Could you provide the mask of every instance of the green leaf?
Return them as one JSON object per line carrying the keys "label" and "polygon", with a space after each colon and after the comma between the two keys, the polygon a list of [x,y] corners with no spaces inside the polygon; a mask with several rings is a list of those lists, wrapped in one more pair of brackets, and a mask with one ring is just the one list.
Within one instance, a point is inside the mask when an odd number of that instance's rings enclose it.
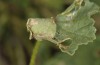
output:
{"label": "green leaf", "polygon": [[27,28],[30,32],[30,40],[33,36],[38,40],[42,40],[43,39],[47,40],[53,38],[55,36],[56,30],[56,25],[53,19],[54,18],[44,18],[46,19],[42,18],[41,19],[37,18],[33,18],[35,19],[30,18],[27,23]]}
{"label": "green leaf", "polygon": [[69,7],[66,11],[61,14],[60,13],[57,17],[57,22],[58,20],[57,24],[58,28],[57,26],[57,33],[58,31],[60,35],[57,34],[56,37],[58,41],[64,40],[66,37],[66,39],[68,38],[72,40],[71,44],[67,47],[65,46],[66,47],[60,46],[64,49],[61,49],[62,51],[72,55],[76,52],[74,51],[77,50],[78,46],[79,45],[83,44],[87,44],[89,42],[94,42],[92,41],[96,38],[95,35],[96,30],[93,26],[94,24],[94,20],[90,18],[90,16],[96,13],[97,11],[98,13],[99,8],[96,4],[92,3],[87,0],[83,0],[85,1],[81,4],[85,4],[84,5],[78,6],[76,4],[72,4],[71,8]]}
{"label": "green leaf", "polygon": [[[89,42],[94,42],[92,41],[96,38],[95,35],[96,30],[94,26],[92,25],[94,25],[94,21],[91,17],[91,15],[92,15],[98,12],[99,11],[99,7],[95,4],[91,2],[88,1],[90,0],[75,0],[73,4],[62,13],[58,15],[57,16],[55,19],[51,18],[41,19],[37,18],[33,19],[29,19],[27,23],[27,28],[30,32],[30,39],[34,36],[37,40],[41,40],[42,39],[50,41],[58,45],[62,52],[69,53],[67,54],[73,55],[77,49],[79,45],[86,44]],[[70,44],[69,42],[70,40]]]}

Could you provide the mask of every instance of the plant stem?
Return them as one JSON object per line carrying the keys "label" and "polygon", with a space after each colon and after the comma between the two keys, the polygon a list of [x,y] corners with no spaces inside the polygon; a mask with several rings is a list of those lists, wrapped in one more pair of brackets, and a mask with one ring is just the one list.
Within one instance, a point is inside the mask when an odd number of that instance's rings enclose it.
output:
{"label": "plant stem", "polygon": [[37,41],[35,47],[34,46],[31,58],[30,63],[29,65],[35,65],[35,60],[37,56],[38,51],[41,43],[39,42],[41,41]]}
{"label": "plant stem", "polygon": [[76,4],[80,6],[82,4],[83,0],[75,0]]}

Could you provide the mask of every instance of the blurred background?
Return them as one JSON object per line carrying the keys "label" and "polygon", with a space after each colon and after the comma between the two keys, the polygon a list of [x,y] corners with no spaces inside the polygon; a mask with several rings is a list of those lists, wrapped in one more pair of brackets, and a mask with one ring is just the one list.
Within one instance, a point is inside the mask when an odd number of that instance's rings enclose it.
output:
{"label": "blurred background", "polygon": [[[30,18],[45,18],[53,16],[54,17],[58,14],[64,11],[73,1],[74,0],[0,0],[0,65],[29,65],[30,60],[32,52],[32,50],[34,46],[36,41],[35,39],[29,40],[29,32],[27,32],[26,23],[29,17]],[[79,48],[76,52],[74,56],[71,56],[65,53],[62,53],[55,44],[51,43],[47,41],[43,41],[41,42],[42,44],[40,47],[38,54],[37,53],[36,64],[34,65],[100,65],[100,13],[96,14],[97,15],[92,16],[96,22],[95,25],[96,29],[97,27],[97,32],[96,34],[97,38],[94,42],[87,45],[83,45],[79,47]],[[96,4],[100,6],[100,0],[90,0],[92,1],[96,3]]]}

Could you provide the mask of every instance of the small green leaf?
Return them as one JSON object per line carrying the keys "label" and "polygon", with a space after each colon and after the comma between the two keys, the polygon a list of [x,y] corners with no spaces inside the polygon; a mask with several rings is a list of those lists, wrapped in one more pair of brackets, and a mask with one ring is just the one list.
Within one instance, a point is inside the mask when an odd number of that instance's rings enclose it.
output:
{"label": "small green leaf", "polygon": [[[95,4],[88,1],[89,0],[85,0],[81,3],[83,4],[84,2],[84,5],[78,5],[74,4],[75,2],[72,4],[71,8],[69,7],[66,11],[61,14],[60,13],[57,17],[57,32],[59,32],[59,36],[57,33],[55,38],[59,41],[64,40],[66,38],[68,38],[72,40],[69,46],[60,46],[62,51],[67,53],[71,55],[73,55],[75,52],[76,49],[77,51],[78,45],[85,44],[87,44],[89,42],[94,42],[92,41],[96,38],[95,35],[96,30],[94,26],[93,27],[94,23],[94,21],[91,17],[90,19],[91,15],[92,15],[98,12],[99,11],[99,7]],[[64,43],[63,41],[62,43]],[[68,10],[69,9],[71,10]]]}
{"label": "small green leaf", "polygon": [[[75,0],[73,4],[62,13],[58,15],[57,15],[55,19],[51,18],[47,18],[41,19],[37,18],[33,19],[29,19],[27,23],[27,28],[29,32],[30,30],[30,40],[33,37],[37,39],[38,40],[47,40],[52,42],[58,45],[62,52],[69,53],[67,54],[73,55],[77,49],[79,45],[86,44],[88,44],[88,42],[94,42],[92,41],[96,38],[95,35],[96,30],[94,26],[92,25],[94,25],[94,21],[91,17],[91,15],[92,15],[98,12],[99,11],[99,7],[95,4],[91,2],[88,1],[90,0]],[[69,42],[70,39],[70,44]]]}
{"label": "small green leaf", "polygon": [[56,30],[56,25],[53,19],[54,18],[44,18],[46,19],[42,18],[41,19],[39,18],[33,18],[35,19],[30,18],[29,20],[28,18],[27,27],[28,31],[30,31],[30,38],[31,40],[33,36],[34,37],[38,40],[42,40],[43,39],[47,40],[53,38],[55,36]]}

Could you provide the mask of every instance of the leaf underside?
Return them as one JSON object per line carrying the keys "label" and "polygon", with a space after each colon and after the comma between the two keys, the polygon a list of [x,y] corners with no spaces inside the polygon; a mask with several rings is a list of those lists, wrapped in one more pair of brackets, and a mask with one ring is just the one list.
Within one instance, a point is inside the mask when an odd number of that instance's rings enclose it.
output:
{"label": "leaf underside", "polygon": [[75,1],[69,8],[68,8],[63,12],[61,14],[57,15],[55,19],[51,18],[42,18],[44,19],[37,18],[29,19],[27,23],[27,28],[29,32],[30,30],[30,38],[34,37],[35,38],[38,40],[47,40],[52,42],[58,45],[62,52],[69,53],[67,54],[73,55],[77,49],[79,45],[86,44],[88,44],[88,42],[94,42],[92,41],[96,38],[95,35],[96,30],[94,26],[92,25],[94,25],[94,21],[91,17],[91,15],[92,15],[98,12],[99,11],[99,7],[95,4],[91,2],[88,1],[90,0],[86,0],[82,1],[81,5],[78,5],[76,1],[78,1],[76,0]]}

